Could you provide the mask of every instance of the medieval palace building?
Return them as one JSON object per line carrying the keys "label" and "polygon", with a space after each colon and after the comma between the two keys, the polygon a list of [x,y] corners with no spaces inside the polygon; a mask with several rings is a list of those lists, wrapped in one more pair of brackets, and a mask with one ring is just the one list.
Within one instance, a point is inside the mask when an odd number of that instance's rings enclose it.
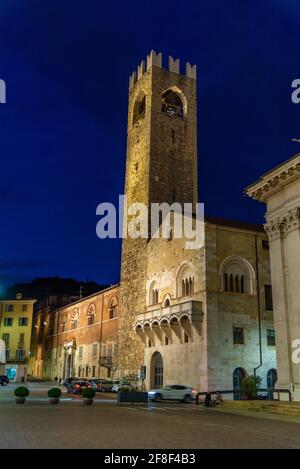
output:
{"label": "medieval palace building", "polygon": [[[196,249],[186,249],[185,239],[173,237],[171,228],[169,238],[127,238],[123,240],[120,284],[87,298],[77,300],[51,312],[48,320],[33,320],[33,336],[38,334],[37,321],[53,325],[45,328],[42,342],[36,341],[33,352],[35,356],[29,373],[43,372],[45,377],[63,376],[106,377],[118,378],[130,373],[139,373],[141,366],[146,366],[146,388],[165,384],[187,384],[201,390],[228,389],[239,387],[242,377],[255,373],[262,378],[262,385],[272,387],[276,380],[276,363],[268,241],[262,226],[206,217],[204,226],[205,236],[204,245]],[[179,61],[169,57],[168,68],[163,68],[162,55],[153,51],[130,77],[129,92],[127,151],[125,189],[128,204],[142,201],[148,208],[153,203],[198,203],[197,171],[197,130],[196,67],[186,63],[185,73],[181,73]]]}

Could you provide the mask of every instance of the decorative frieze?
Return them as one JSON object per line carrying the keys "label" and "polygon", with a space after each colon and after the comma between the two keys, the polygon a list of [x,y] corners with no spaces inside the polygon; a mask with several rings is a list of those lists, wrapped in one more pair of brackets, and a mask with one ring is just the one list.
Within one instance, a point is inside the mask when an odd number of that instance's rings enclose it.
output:
{"label": "decorative frieze", "polygon": [[271,220],[267,216],[267,222],[264,226],[265,230],[267,233],[270,241],[276,240],[290,232],[294,230],[299,230],[300,226],[300,206],[295,208],[288,211],[284,214]]}

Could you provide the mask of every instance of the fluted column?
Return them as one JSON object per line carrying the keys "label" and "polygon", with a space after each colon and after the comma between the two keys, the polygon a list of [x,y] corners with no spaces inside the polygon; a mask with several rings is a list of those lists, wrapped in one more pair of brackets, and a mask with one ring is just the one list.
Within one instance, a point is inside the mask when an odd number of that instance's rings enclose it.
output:
{"label": "fluted column", "polygon": [[300,208],[296,207],[283,213],[278,217],[271,219],[267,214],[267,222],[265,229],[268,235],[270,244],[270,255],[272,278],[272,286],[274,303],[274,323],[276,335],[276,348],[278,372],[278,377],[277,388],[291,388],[294,392],[294,398],[300,400],[300,365],[292,362],[292,343],[294,339],[300,339]]}

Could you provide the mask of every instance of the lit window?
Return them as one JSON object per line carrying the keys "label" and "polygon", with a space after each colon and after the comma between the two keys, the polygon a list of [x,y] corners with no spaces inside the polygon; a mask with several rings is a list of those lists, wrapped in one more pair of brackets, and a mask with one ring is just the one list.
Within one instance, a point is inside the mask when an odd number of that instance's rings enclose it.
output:
{"label": "lit window", "polygon": [[244,344],[244,329],[240,327],[233,327],[233,343],[236,344]]}
{"label": "lit window", "polygon": [[275,338],[275,330],[267,330],[267,345],[270,346],[274,346],[276,345]]}
{"label": "lit window", "polygon": [[9,317],[5,318],[4,319],[4,326],[9,327],[13,326],[13,318]]}
{"label": "lit window", "polygon": [[19,326],[27,326],[28,324],[28,317],[20,317],[19,320]]}

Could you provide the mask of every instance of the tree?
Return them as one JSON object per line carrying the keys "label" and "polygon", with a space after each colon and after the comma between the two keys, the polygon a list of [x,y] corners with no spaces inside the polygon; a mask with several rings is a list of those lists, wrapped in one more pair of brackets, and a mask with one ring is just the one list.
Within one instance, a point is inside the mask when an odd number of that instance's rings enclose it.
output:
{"label": "tree", "polygon": [[246,399],[252,399],[256,398],[257,394],[257,390],[258,390],[262,380],[262,378],[258,376],[250,375],[245,377],[244,377],[241,384],[241,388],[245,391],[244,395],[248,398]]}

